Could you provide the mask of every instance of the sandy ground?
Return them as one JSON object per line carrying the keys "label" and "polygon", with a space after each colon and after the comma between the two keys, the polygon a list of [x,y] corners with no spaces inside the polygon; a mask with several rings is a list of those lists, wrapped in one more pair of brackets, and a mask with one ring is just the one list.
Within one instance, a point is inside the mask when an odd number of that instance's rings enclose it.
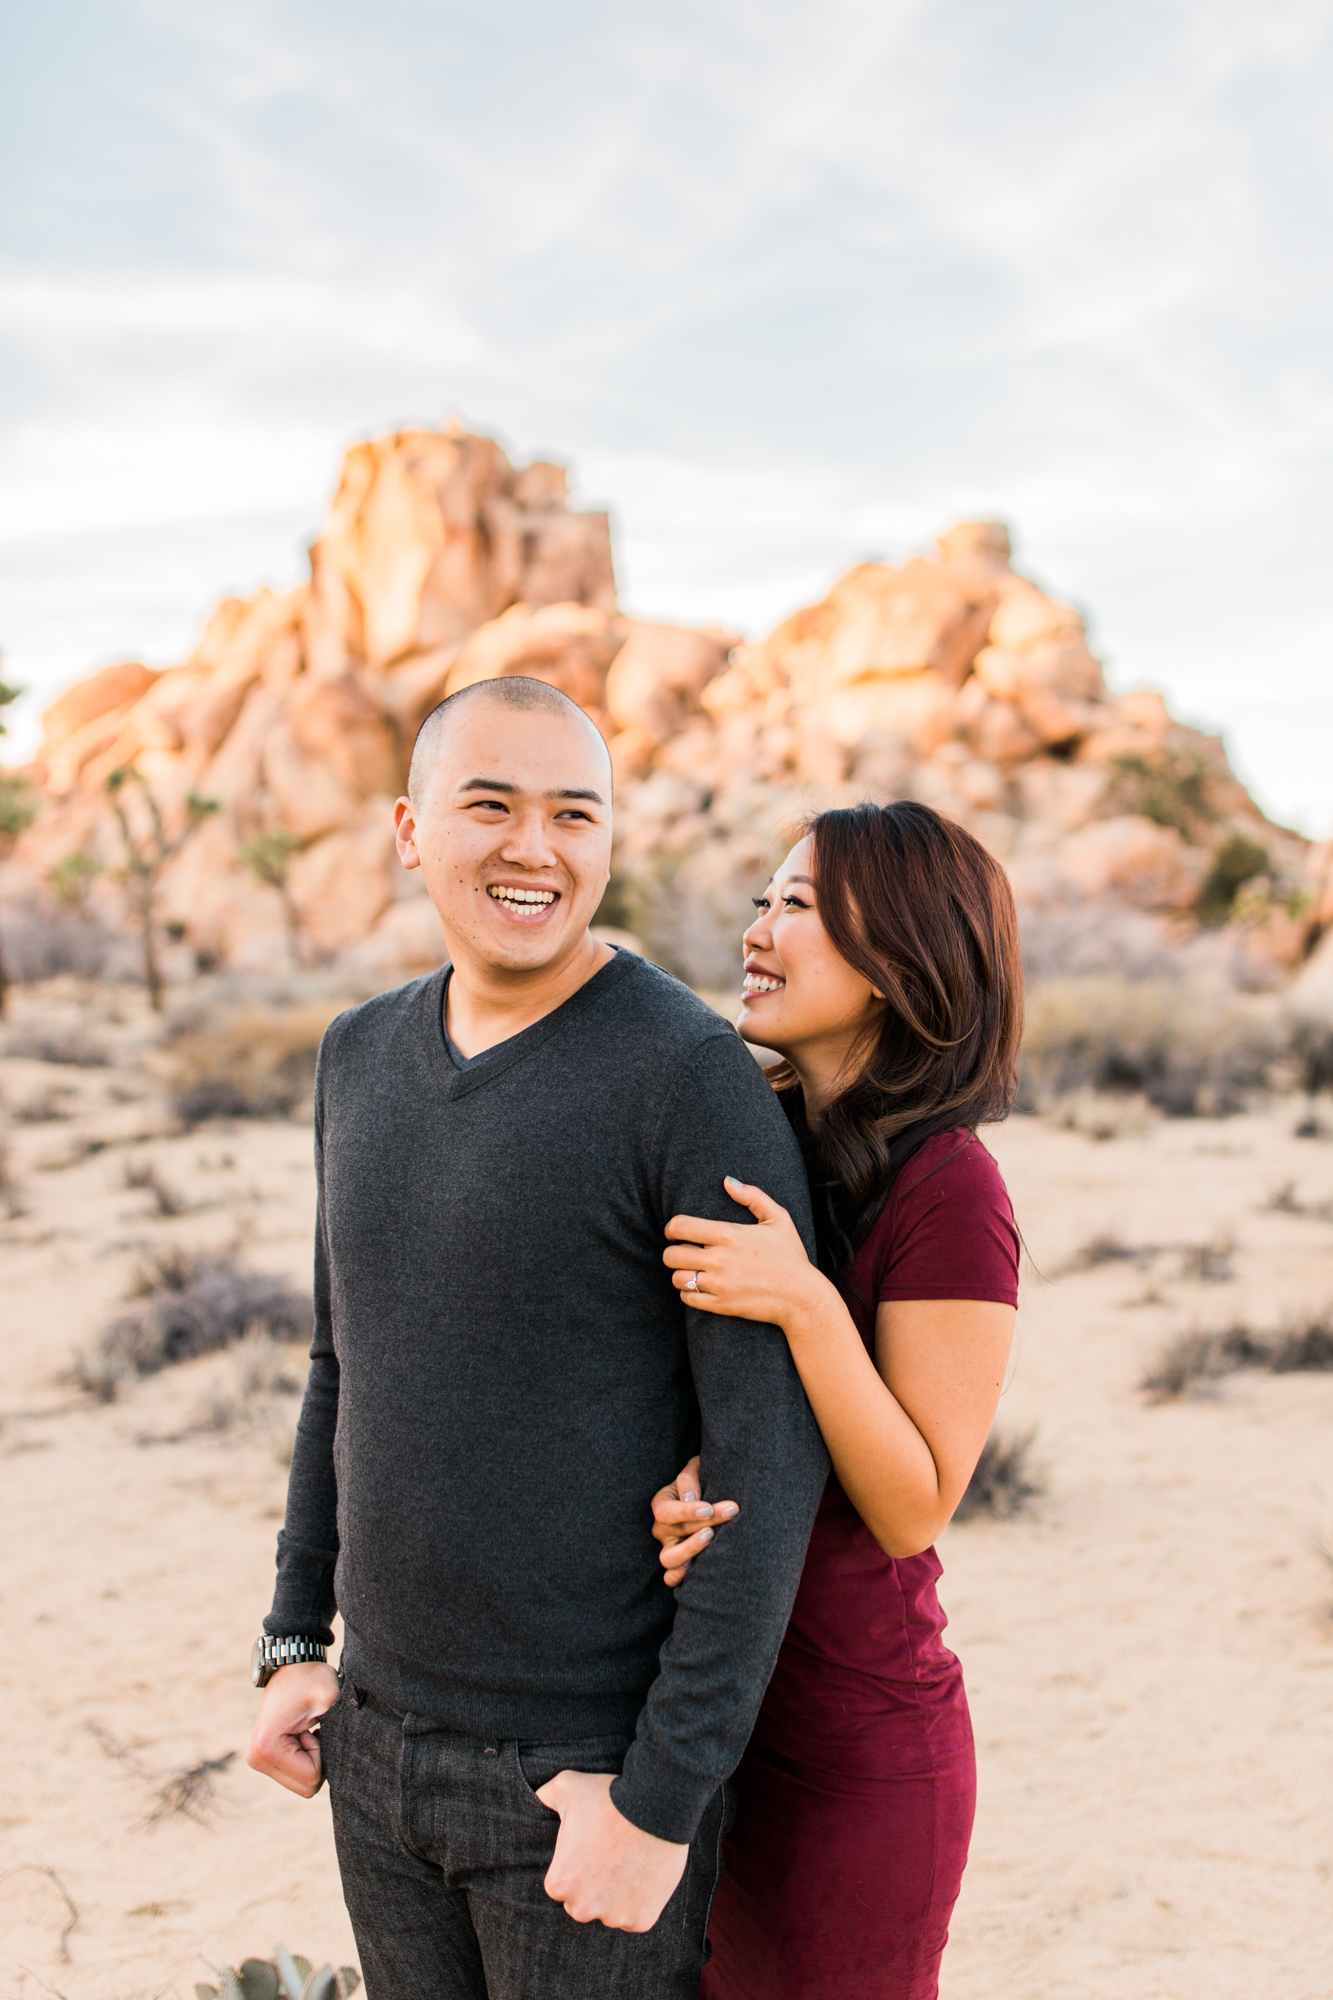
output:
{"label": "sandy ground", "polygon": [[[953,1528],[945,1538],[943,1596],[970,1686],[980,1754],[981,1814],[942,1986],[947,1999],[1324,2000],[1333,1992],[1333,1573],[1314,1546],[1333,1501],[1333,1376],[1233,1376],[1210,1396],[1154,1407],[1135,1388],[1143,1367],[1172,1332],[1244,1321],[1261,1330],[1333,1298],[1333,1223],[1264,1205],[1285,1181],[1308,1208],[1333,1199],[1333,1144],[1293,1138],[1293,1106],[1239,1119],[1165,1123],[1104,1143],[1027,1118],[993,1135],[1032,1255],[1004,1427],[1036,1426],[1049,1492],[1026,1518]],[[249,1773],[242,1760],[256,1701],[246,1678],[249,1646],[267,1602],[294,1395],[262,1398],[255,1421],[225,1422],[239,1364],[228,1354],[183,1365],[96,1406],[57,1380],[62,1364],[118,1308],[139,1258],[159,1246],[240,1244],[250,1263],[306,1282],[313,1203],[308,1133],[299,1122],[237,1123],[179,1136],[134,1060],[143,1022],[127,1005],[116,1066],[89,1070],[13,1058],[0,1063],[0,1088],[11,1113],[60,1088],[64,1118],[11,1124],[10,1159],[21,1211],[0,1226],[4,1334],[1,1391],[4,1769],[0,1798],[0,1994],[106,2000],[189,1995],[222,1964],[285,1942],[315,1960],[354,1961],[323,1798],[303,1804]],[[1060,1276],[1090,1238],[1107,1233],[1156,1252]],[[173,1776],[232,1752],[184,1814],[160,1803]],[[1187,1277],[1184,1249],[1234,1237],[1229,1280]],[[168,1218],[124,1170],[149,1159],[186,1206]]]}

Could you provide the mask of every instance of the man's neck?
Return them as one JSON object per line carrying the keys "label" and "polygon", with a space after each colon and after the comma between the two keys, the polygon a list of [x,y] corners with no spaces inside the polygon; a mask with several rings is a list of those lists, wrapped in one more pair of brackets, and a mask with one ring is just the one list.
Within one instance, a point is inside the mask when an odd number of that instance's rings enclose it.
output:
{"label": "man's neck", "polygon": [[462,950],[455,958],[448,985],[446,1029],[452,1041],[465,1058],[476,1056],[523,1031],[560,1007],[614,957],[613,949],[585,933],[572,953],[554,965],[519,974],[490,966]]}

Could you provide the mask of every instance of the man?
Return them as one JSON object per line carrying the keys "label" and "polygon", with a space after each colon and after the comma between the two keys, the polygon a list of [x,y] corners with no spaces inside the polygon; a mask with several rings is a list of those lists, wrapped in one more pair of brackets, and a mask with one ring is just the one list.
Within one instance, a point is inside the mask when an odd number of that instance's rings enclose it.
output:
{"label": "man", "polygon": [[[249,1762],[304,1797],[329,1778],[339,1858],[370,2000],[688,2000],[697,1987],[726,1811],[724,1785],[748,1738],[786,1623],[828,1462],[780,1332],[683,1308],[662,1261],[664,1224],[675,1212],[733,1219],[723,1175],[760,1183],[810,1231],[801,1158],[773,1094],[735,1033],[673,979],[588,932],[609,876],[611,774],[605,743],[582,711],[546,684],[514,678],[475,685],[441,704],[422,727],[396,820],[402,864],[420,869],[447,936],[449,966],[339,1017],[325,1036],[316,1087],[316,1334],[292,1468],[275,1603],[255,1652],[265,1694]],[[650,1498],[698,1448],[705,1491],[734,1495],[742,1511],[676,1595],[664,1588],[650,1531]],[[335,1603],[345,1626],[339,1676],[322,1661]]]}

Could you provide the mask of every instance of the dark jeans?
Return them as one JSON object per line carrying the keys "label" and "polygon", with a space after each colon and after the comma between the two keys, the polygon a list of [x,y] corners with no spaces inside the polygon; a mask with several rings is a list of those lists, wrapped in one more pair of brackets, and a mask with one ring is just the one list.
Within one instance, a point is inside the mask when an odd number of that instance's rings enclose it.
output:
{"label": "dark jeans", "polygon": [[694,2000],[706,1951],[707,1924],[719,1875],[728,1804],[724,1787],[712,1799],[690,1850],[684,1877],[652,1931],[641,1935],[575,1922],[544,1892],[543,1879],[553,1854],[559,1818],[533,1794],[560,1770],[618,1773],[629,1741],[623,1736],[550,1744],[485,1742],[445,1730],[423,1718],[401,1715],[348,1685],[320,1729],[344,1893],[356,1936],[369,2000],[613,2000]]}

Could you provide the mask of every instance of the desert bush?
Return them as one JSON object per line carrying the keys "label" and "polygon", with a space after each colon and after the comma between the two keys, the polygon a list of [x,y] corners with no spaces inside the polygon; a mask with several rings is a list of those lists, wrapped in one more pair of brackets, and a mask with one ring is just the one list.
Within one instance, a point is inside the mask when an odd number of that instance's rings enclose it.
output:
{"label": "desert bush", "polygon": [[74,1359],[73,1380],[100,1400],[113,1400],[120,1382],[235,1344],[250,1334],[264,1332],[276,1341],[308,1341],[314,1321],[310,1296],[295,1289],[284,1277],[240,1268],[234,1253],[168,1251],[160,1254],[140,1270],[131,1295],[141,1301],[137,1309],[116,1318],[104,1327],[93,1347]]}
{"label": "desert bush", "polygon": [[1267,1003],[1211,985],[1162,980],[1135,982],[1113,978],[1082,977],[1041,982],[1029,993],[1022,1059],[1019,1109],[1053,1110],[1077,1091],[1137,1095],[1171,1116],[1223,1115],[1243,1109],[1249,1093],[1266,1084],[1284,1044],[1279,1019]]}
{"label": "desert bush", "polygon": [[39,1124],[66,1120],[73,1115],[69,1107],[70,1086],[56,1086],[36,1093],[13,1107],[12,1115],[16,1123]]}
{"label": "desert bush", "polygon": [[5,1133],[0,1130],[0,1208],[9,1220],[15,1220],[24,1214],[24,1203],[21,1185],[13,1166],[9,1141]]}
{"label": "desert bush", "polygon": [[291,1463],[286,1434],[294,1428],[285,1418],[282,1399],[299,1394],[302,1384],[290,1367],[288,1347],[261,1330],[251,1328],[234,1349],[231,1384],[213,1383],[197,1406],[191,1430],[217,1434],[268,1427],[277,1429],[275,1448],[279,1457],[287,1450],[286,1463]]}
{"label": "desert bush", "polygon": [[70,973],[81,978],[94,978],[105,973],[122,950],[120,938],[97,919],[46,898],[33,897],[6,905],[0,924],[11,979],[28,984]]}
{"label": "desert bush", "polygon": [[1111,758],[1108,800],[1121,813],[1141,815],[1162,826],[1174,828],[1188,839],[1198,836],[1219,817],[1211,795],[1213,773],[1206,759],[1196,751],[1163,748],[1151,757],[1129,753]]}
{"label": "desert bush", "polygon": [[1113,1231],[1098,1231],[1079,1246],[1064,1269],[1065,1273],[1075,1273],[1094,1269],[1110,1262],[1136,1262],[1155,1253],[1155,1246],[1134,1246],[1125,1244]]}
{"label": "desert bush", "polygon": [[1268,850],[1244,835],[1235,834],[1220,844],[1214,852],[1195,910],[1198,921],[1205,927],[1215,928],[1225,924],[1235,909],[1241,889],[1256,878],[1271,873],[1271,862]]}
{"label": "desert bush", "polygon": [[278,1945],[270,1962],[247,1958],[237,1970],[223,1966],[218,1987],[197,1983],[195,1987],[196,2000],[349,2000],[361,1985],[361,1977],[356,1968],[343,1966],[336,1973],[330,1963],[315,1971],[309,1960]]}
{"label": "desert bush", "polygon": [[191,1127],[212,1118],[292,1116],[312,1095],[317,1055],[324,1030],[343,1006],[343,1001],[328,998],[285,1009],[250,1009],[215,1024],[196,1028],[177,1037],[170,1048],[173,1067],[172,1110]]}
{"label": "desert bush", "polygon": [[1282,1374],[1333,1371],[1333,1307],[1315,1318],[1280,1329],[1276,1334],[1259,1333],[1239,1323],[1219,1332],[1188,1331],[1170,1340],[1140,1379],[1140,1388],[1154,1401],[1174,1400],[1199,1388],[1202,1384],[1245,1369]]}
{"label": "desert bush", "polygon": [[123,1174],[123,1184],[127,1190],[144,1191],[151,1194],[154,1212],[163,1217],[173,1217],[185,1211],[188,1205],[185,1197],[164,1179],[156,1163],[151,1160],[127,1161]]}
{"label": "desert bush", "polygon": [[1030,1457],[1036,1433],[1032,1430],[1007,1436],[996,1429],[988,1437],[970,1481],[953,1517],[959,1523],[984,1515],[997,1519],[1009,1519],[1025,1510],[1029,1503],[1045,1491],[1045,1475]]}
{"label": "desert bush", "polygon": [[6,1038],[4,1052],[8,1057],[46,1062],[55,1065],[89,1068],[108,1066],[111,1059],[107,1049],[80,1028],[60,1029],[30,1028],[11,1032]]}

